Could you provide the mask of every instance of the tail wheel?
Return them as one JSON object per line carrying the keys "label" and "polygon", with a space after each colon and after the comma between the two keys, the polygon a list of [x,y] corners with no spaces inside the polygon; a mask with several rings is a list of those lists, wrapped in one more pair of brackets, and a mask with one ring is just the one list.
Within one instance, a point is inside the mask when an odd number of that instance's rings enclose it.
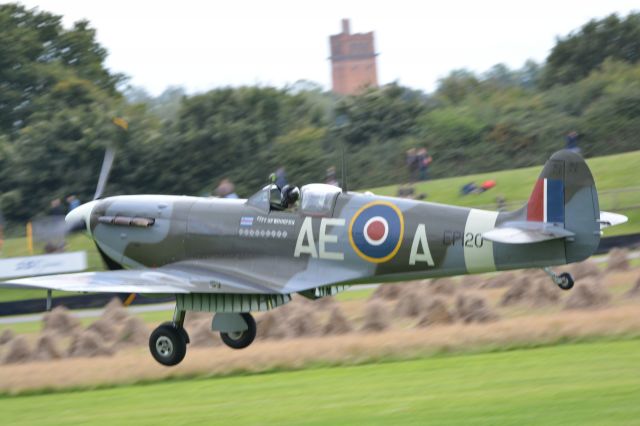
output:
{"label": "tail wheel", "polygon": [[149,340],[149,348],[152,355],[156,361],[165,366],[171,366],[179,364],[184,358],[186,354],[186,349],[187,341],[185,337],[187,333],[181,333],[181,329],[177,328],[170,324],[162,324],[153,331]]}
{"label": "tail wheel", "polygon": [[247,330],[236,332],[220,332],[220,336],[223,342],[228,346],[234,349],[242,349],[248,347],[255,339],[257,331],[256,322],[250,313],[242,313],[241,315],[248,326]]}
{"label": "tail wheel", "polygon": [[574,284],[574,280],[571,274],[565,272],[559,275],[560,281],[557,285],[563,290],[569,290],[573,288]]}

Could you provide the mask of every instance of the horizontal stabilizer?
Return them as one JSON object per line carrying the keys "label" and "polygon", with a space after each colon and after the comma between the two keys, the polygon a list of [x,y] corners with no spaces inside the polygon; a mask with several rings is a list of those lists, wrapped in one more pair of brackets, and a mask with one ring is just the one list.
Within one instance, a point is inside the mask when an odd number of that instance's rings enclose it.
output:
{"label": "horizontal stabilizer", "polygon": [[523,221],[517,222],[507,222],[500,226],[482,234],[485,239],[495,242],[509,244],[522,244],[533,243],[574,236],[575,234],[567,230],[562,227],[552,223]]}
{"label": "horizontal stabilizer", "polygon": [[598,222],[600,225],[600,230],[605,228],[622,224],[628,222],[628,217],[620,214],[603,211],[600,211],[600,218]]}

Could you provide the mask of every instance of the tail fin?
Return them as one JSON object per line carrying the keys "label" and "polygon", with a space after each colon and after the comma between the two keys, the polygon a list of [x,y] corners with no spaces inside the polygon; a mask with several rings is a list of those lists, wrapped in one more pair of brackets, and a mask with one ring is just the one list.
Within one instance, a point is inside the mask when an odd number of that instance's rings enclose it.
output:
{"label": "tail fin", "polygon": [[553,240],[563,240],[567,264],[588,258],[597,248],[600,238],[600,216],[597,193],[592,175],[584,159],[579,155],[570,151],[559,151],[549,159],[535,184],[527,204],[517,212],[506,213],[496,228],[483,233],[483,237],[491,241],[507,244],[527,244]]}
{"label": "tail fin", "polygon": [[565,249],[567,263],[579,261],[589,257],[597,248],[600,238],[600,214],[597,193],[593,177],[585,161],[580,155],[570,151],[564,150],[555,153],[547,162],[534,187],[526,207],[526,220],[530,222],[541,222],[558,227],[562,227],[575,235],[565,238]]}

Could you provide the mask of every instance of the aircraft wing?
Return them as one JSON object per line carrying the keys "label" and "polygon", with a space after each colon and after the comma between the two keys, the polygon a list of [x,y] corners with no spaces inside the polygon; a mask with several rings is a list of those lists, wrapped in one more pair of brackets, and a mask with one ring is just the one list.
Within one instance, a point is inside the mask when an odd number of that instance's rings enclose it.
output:
{"label": "aircraft wing", "polygon": [[482,234],[484,238],[490,241],[507,244],[524,244],[540,242],[549,240],[569,237],[576,234],[567,230],[562,227],[547,223],[539,222],[534,222],[522,221],[520,222],[508,222],[500,226]]}
{"label": "aircraft wing", "polygon": [[190,270],[178,267],[167,266],[155,269],[127,270],[122,270],[51,275],[18,279],[0,283],[0,287],[11,288],[47,289],[74,292],[119,293],[162,294],[222,293],[281,294],[275,287],[259,281],[250,276],[233,275],[222,271],[217,271],[210,268],[203,270]]}

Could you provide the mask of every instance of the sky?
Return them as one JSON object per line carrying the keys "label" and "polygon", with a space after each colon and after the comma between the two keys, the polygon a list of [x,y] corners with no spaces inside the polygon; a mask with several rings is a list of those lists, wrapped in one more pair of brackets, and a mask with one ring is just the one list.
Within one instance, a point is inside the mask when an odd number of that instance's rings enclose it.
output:
{"label": "sky", "polygon": [[340,32],[342,18],[351,18],[351,32],[375,31],[379,84],[394,82],[429,92],[436,88],[437,81],[453,70],[463,68],[482,73],[499,62],[518,69],[528,58],[543,63],[558,36],[564,36],[594,18],[601,18],[615,12],[623,16],[632,11],[640,11],[637,0],[602,0],[477,1],[333,0],[314,1],[274,0],[196,1],[132,0],[89,1],[85,0],[20,0],[22,4],[61,15],[66,28],[79,19],[87,19],[97,31],[97,39],[108,51],[107,68],[130,77],[129,83],[144,88],[155,96],[170,86],[183,86],[190,94],[222,86],[267,85],[282,87],[300,80],[311,80],[330,90],[329,35]]}

